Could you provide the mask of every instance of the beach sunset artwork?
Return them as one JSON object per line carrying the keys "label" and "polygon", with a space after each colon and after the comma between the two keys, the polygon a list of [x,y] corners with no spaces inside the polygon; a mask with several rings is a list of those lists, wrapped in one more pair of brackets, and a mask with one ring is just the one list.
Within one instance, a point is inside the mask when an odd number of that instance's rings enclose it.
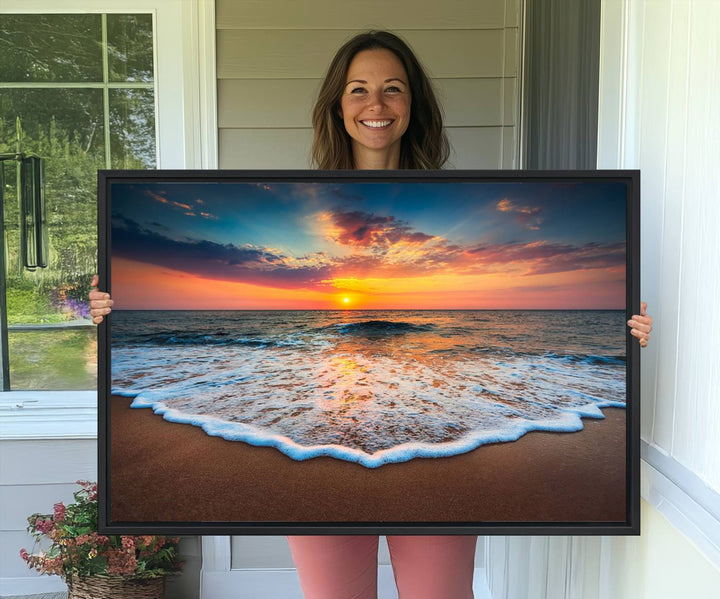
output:
{"label": "beach sunset artwork", "polygon": [[[113,310],[110,320],[110,410],[112,513],[114,521],[368,522],[621,521],[626,520],[626,418],[627,184],[622,181],[414,181],[302,180],[234,181],[116,181],[111,188],[109,251]],[[165,500],[145,496],[137,477],[166,490]],[[198,488],[211,489],[214,503],[198,499]]]}

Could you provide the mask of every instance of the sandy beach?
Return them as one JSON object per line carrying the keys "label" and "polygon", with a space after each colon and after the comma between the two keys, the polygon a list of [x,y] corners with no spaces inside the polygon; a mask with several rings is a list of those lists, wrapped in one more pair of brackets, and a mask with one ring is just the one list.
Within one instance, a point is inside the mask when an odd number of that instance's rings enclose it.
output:
{"label": "sandy beach", "polygon": [[541,522],[624,522],[626,503],[625,409],[604,409],[605,420],[584,419],[584,430],[576,433],[531,432],[513,443],[488,444],[466,454],[446,458],[418,459],[373,469],[327,457],[296,462],[273,448],[262,448],[212,437],[192,425],[169,423],[149,409],[130,409],[130,399],[112,396],[110,416],[111,434],[110,450],[111,518],[114,523],[137,522],[392,522],[431,522],[482,523],[504,521]]}

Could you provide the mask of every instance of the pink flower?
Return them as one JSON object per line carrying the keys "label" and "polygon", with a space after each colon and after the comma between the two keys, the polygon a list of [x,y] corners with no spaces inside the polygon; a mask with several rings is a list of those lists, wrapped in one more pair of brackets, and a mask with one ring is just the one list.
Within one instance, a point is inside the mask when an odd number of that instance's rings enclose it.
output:
{"label": "pink flower", "polygon": [[123,536],[121,539],[121,543],[123,548],[128,549],[134,549],[135,547],[135,540],[131,537],[127,536]]}
{"label": "pink flower", "polygon": [[50,520],[45,520],[41,518],[37,518],[35,522],[35,528],[43,534],[48,534],[53,527],[53,522]]}
{"label": "pink flower", "polygon": [[137,566],[137,561],[134,553],[135,552],[117,548],[110,548],[107,553],[108,561],[108,573],[112,575],[130,575],[134,573]]}
{"label": "pink flower", "polygon": [[61,521],[65,519],[66,511],[66,506],[61,502],[54,505],[54,519],[56,522]]}
{"label": "pink flower", "polygon": [[20,555],[22,559],[26,562],[28,562],[30,557],[26,549],[24,549],[24,548],[20,550]]}
{"label": "pink flower", "polygon": [[83,488],[84,491],[88,493],[88,501],[95,501],[97,498],[97,483],[93,483],[89,481],[83,480],[78,480],[77,483],[79,485]]}
{"label": "pink flower", "polygon": [[48,558],[44,561],[43,566],[44,571],[48,574],[62,574],[63,570],[62,565],[62,559],[58,557],[54,558]]}

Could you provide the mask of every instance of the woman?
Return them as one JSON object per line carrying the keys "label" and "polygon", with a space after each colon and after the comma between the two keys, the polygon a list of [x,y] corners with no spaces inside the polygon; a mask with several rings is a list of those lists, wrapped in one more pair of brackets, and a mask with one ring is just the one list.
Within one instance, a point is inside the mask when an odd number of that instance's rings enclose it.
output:
{"label": "woman", "polygon": [[[331,63],[322,85],[312,118],[315,135],[312,150],[313,163],[320,169],[440,169],[449,156],[448,143],[442,128],[442,116],[429,79],[409,47],[397,36],[383,31],[364,33],[354,37],[339,50]],[[387,536],[388,543],[400,599],[467,599],[473,597],[472,585],[476,536]],[[370,599],[376,597],[378,536],[295,536],[288,538],[306,599]],[[95,291],[90,293],[92,321],[98,323],[110,312],[112,301],[108,294]],[[646,314],[643,302],[641,313],[628,322],[643,347],[647,343],[652,321]]]}

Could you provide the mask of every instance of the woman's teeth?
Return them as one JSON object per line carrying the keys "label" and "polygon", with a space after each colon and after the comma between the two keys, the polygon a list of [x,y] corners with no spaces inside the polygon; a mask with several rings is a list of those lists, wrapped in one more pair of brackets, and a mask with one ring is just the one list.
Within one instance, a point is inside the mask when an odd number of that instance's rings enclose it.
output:
{"label": "woman's teeth", "polygon": [[369,127],[374,128],[379,128],[387,126],[393,121],[389,120],[384,120],[382,121],[361,121],[363,124]]}

